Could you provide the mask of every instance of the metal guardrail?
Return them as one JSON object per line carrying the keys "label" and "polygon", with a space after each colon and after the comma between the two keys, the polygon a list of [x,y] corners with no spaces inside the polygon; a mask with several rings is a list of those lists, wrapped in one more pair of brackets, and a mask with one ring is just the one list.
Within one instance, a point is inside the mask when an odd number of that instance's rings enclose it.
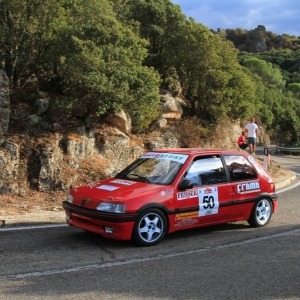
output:
{"label": "metal guardrail", "polygon": [[276,153],[280,152],[278,151],[289,152],[296,152],[294,153],[300,152],[300,148],[299,147],[295,148],[297,147],[284,147],[276,146]]}

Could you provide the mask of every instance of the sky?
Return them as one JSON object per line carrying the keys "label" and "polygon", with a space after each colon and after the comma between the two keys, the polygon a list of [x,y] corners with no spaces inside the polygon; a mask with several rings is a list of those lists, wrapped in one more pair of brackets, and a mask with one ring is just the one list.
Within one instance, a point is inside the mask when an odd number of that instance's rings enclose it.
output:
{"label": "sky", "polygon": [[233,29],[240,28],[248,30],[254,29],[259,25],[265,26],[266,30],[281,35],[285,33],[291,35],[300,36],[300,0],[171,0],[172,3],[180,5],[182,12],[188,17],[186,18],[193,17],[197,22],[206,26],[210,29],[218,30],[218,28],[227,29]]}

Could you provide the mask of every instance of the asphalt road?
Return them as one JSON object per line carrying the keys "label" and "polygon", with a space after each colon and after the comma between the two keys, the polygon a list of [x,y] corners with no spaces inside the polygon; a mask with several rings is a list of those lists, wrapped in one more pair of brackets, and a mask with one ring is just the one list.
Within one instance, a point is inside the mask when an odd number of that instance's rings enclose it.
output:
{"label": "asphalt road", "polygon": [[[269,146],[268,148],[269,154],[270,152],[271,159],[278,163],[282,168],[286,169],[291,170],[297,173],[300,173],[300,156],[296,156],[279,154],[277,156],[276,151],[276,147],[274,146]],[[256,153],[261,157],[263,157],[264,147],[257,147],[257,149]]]}
{"label": "asphalt road", "polygon": [[[52,226],[40,228],[14,228],[0,231],[0,299],[148,299],[300,299],[300,207],[299,203],[300,185],[290,189],[279,190],[279,204],[277,213],[273,215],[271,222],[264,228],[251,228],[246,221],[185,231],[168,235],[159,245],[147,248],[140,248],[129,242],[112,241],[77,229],[65,226]],[[300,174],[300,158],[272,155],[271,159],[280,163],[283,168],[289,168]]]}

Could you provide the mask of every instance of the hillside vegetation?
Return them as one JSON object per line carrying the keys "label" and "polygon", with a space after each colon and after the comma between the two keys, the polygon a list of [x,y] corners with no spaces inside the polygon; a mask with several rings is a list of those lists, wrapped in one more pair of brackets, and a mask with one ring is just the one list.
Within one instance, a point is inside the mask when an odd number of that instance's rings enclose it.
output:
{"label": "hillside vegetation", "polygon": [[[18,95],[26,91],[39,90],[49,93],[53,99],[50,114],[46,115],[52,123],[75,118],[86,124],[92,120],[99,123],[104,117],[122,109],[130,115],[133,123],[133,133],[144,132],[158,116],[159,108],[159,89],[164,88],[184,96],[190,104],[186,116],[195,121],[197,127],[212,128],[225,119],[236,120],[255,116],[266,128],[274,139],[288,145],[299,145],[300,113],[300,41],[299,37],[260,31],[261,36],[254,35],[254,32],[241,29],[228,29],[215,32],[192,19],[187,19],[180,7],[167,0],[50,0],[46,1],[30,0],[0,0],[0,26],[1,30],[0,43],[0,61],[9,79],[11,94]],[[257,37],[266,41],[266,49],[262,52],[248,52],[249,46]],[[25,97],[16,97],[14,101],[30,101]]]}

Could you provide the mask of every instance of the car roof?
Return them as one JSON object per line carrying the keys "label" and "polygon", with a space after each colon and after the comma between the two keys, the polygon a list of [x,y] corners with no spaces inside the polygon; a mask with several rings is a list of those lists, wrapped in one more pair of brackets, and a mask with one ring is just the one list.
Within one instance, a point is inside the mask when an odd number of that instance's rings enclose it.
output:
{"label": "car roof", "polygon": [[233,154],[244,155],[249,153],[245,152],[234,150],[214,149],[200,148],[166,148],[164,149],[159,149],[153,150],[150,152],[155,152],[174,153],[180,154],[197,155],[204,155],[223,154]]}

